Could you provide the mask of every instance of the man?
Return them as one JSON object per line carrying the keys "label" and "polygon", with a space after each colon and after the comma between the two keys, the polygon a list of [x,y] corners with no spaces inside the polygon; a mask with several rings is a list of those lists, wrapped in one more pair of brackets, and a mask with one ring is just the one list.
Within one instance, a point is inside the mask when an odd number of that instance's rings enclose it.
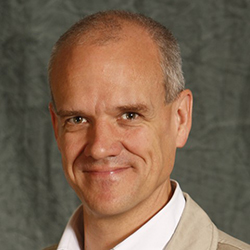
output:
{"label": "man", "polygon": [[59,39],[54,48],[50,61],[49,76],[52,98],[50,109],[56,140],[61,153],[64,172],[68,181],[82,202],[70,220],[58,245],[48,249],[76,250],[81,249],[99,250],[114,249],[118,250],[129,249],[193,249],[197,250],[208,249],[250,249],[248,245],[237,240],[219,231],[202,210],[187,194],[183,194],[177,182],[169,180],[174,165],[176,149],[184,146],[188,137],[191,126],[192,104],[192,92],[184,87],[184,81],[181,69],[181,61],[178,46],[173,36],[165,27],[146,17],[121,11],[108,11],[89,16],[76,24]]}

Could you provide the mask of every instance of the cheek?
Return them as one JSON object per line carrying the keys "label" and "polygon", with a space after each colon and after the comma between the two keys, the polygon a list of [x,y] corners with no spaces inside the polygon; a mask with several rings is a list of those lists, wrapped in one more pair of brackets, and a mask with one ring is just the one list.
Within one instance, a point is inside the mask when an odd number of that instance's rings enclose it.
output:
{"label": "cheek", "polygon": [[161,150],[161,146],[160,139],[158,135],[153,129],[143,128],[139,128],[131,131],[128,131],[125,135],[123,139],[123,144],[127,151],[137,156],[143,160],[146,166],[143,166],[143,171],[147,171],[147,167],[149,170],[155,166],[155,165],[159,165],[159,161],[160,163],[162,158]]}
{"label": "cheek", "polygon": [[140,167],[144,175],[152,175],[152,177],[148,177],[153,179],[153,175],[155,178],[161,177],[165,178],[170,175],[173,168],[175,157],[175,149],[176,151],[174,140],[175,135],[172,130],[168,127],[154,126],[156,127],[148,127],[140,128],[128,132],[125,136],[123,142],[125,148],[133,154],[139,157],[144,161],[144,165]]}
{"label": "cheek", "polygon": [[75,179],[73,166],[74,162],[81,153],[81,152],[84,147],[85,136],[84,136],[79,133],[67,133],[60,136],[60,149],[62,160],[64,171],[67,178],[73,181]]}
{"label": "cheek", "polygon": [[174,131],[170,130],[168,130],[160,136],[160,148],[162,156],[162,161],[164,166],[163,171],[165,173],[170,176],[171,173],[173,169],[175,160],[176,148],[175,139],[175,135]]}

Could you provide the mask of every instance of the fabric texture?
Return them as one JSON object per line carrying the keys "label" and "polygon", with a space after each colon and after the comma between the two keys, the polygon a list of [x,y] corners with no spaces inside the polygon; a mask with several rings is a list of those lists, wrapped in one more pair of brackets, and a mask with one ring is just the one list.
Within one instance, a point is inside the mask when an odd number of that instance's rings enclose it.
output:
{"label": "fabric texture", "polygon": [[0,77],[0,184],[0,244],[2,249],[29,250],[39,249],[58,241],[67,220],[80,202],[65,180],[61,165],[61,160],[54,137],[48,110],[49,92],[47,77],[47,65],[52,47],[60,35],[80,18],[97,11],[109,9],[121,9],[143,13],[157,20],[170,29],[179,41],[183,59],[183,69],[187,87],[193,91],[194,101],[193,126],[187,145],[182,149],[178,150],[176,162],[172,178],[178,180],[182,187],[197,201],[219,228],[233,236],[250,243],[250,225],[249,221],[250,205],[250,167],[249,160],[250,138],[250,105],[249,101],[250,87],[250,23],[250,0],[211,0],[207,1],[195,0],[127,0],[82,0],[66,1],[52,0],[34,1],[0,0]]}
{"label": "fabric texture", "polygon": [[[188,250],[186,249],[195,250],[250,250],[250,245],[242,242],[217,229],[206,213],[193,201],[188,194],[184,194],[186,201],[186,205],[180,221],[175,232],[173,236],[167,245],[163,250]],[[57,249],[55,245],[52,249]],[[47,248],[43,250],[51,250]]]}
{"label": "fabric texture", "polygon": [[172,238],[169,243],[164,250],[184,250],[188,249],[197,250],[229,250],[233,249],[244,250],[250,250],[250,245],[244,243],[236,239],[217,229],[217,228],[204,211],[192,200],[188,194],[185,194],[186,201],[186,205],[180,222]]}

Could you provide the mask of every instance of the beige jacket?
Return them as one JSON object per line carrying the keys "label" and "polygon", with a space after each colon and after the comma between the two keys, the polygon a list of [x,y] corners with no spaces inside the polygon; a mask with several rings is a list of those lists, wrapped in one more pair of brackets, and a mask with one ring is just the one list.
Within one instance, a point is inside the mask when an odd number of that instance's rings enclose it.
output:
{"label": "beige jacket", "polygon": [[[167,245],[163,250],[250,250],[250,245],[236,239],[217,229],[206,213],[191,199],[189,195],[184,193],[186,201],[186,205],[180,221],[175,232],[173,236]],[[45,250],[57,250],[57,245],[44,249]]]}

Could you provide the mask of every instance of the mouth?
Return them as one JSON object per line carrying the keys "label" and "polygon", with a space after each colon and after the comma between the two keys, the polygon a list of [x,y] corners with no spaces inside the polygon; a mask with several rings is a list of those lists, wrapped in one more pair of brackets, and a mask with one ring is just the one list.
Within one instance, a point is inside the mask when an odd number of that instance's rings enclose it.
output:
{"label": "mouth", "polygon": [[104,169],[102,169],[84,170],[83,173],[93,176],[105,177],[112,176],[123,173],[125,171],[129,169],[131,167],[123,167],[121,168]]}

